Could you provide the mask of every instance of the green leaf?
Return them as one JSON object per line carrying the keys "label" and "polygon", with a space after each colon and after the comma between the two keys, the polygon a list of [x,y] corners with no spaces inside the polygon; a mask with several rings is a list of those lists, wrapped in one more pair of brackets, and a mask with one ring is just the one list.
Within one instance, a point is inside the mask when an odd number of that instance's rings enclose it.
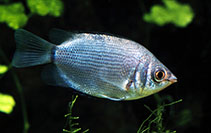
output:
{"label": "green leaf", "polygon": [[15,101],[12,96],[0,93],[0,112],[5,112],[3,113],[10,114],[12,112],[13,108],[15,105]]}
{"label": "green leaf", "polygon": [[58,17],[62,14],[63,8],[63,4],[61,0],[27,0],[28,7],[29,7],[32,13],[35,13],[42,16],[48,15],[48,14],[53,16]]}
{"label": "green leaf", "polygon": [[4,65],[0,65],[0,74],[3,74],[8,71],[8,67]]}
{"label": "green leaf", "polygon": [[28,18],[24,12],[24,7],[22,3],[12,3],[14,4],[4,5],[0,5],[0,22],[4,22],[8,24],[8,26],[14,29],[17,29],[24,26],[27,23],[28,19]]}
{"label": "green leaf", "polygon": [[144,21],[157,24],[157,25],[162,26],[166,24],[171,23],[175,25],[176,26],[181,27],[185,27],[190,23],[192,22],[194,15],[194,14],[191,8],[188,4],[182,4],[178,2],[175,0],[163,0],[163,2],[165,6],[155,5],[151,7],[151,9],[150,13],[145,13],[143,17]]}
{"label": "green leaf", "polygon": [[69,113],[64,116],[67,117],[67,123],[69,123],[65,126],[69,128],[67,131],[67,129],[63,129],[63,133],[76,133],[80,131],[83,132],[81,133],[85,133],[89,131],[89,129],[82,131],[81,130],[83,129],[79,127],[76,126],[80,126],[78,125],[80,124],[74,121],[79,119],[79,117],[76,117],[72,116],[73,109],[74,103],[75,105],[76,100],[78,97],[78,95],[74,96],[76,97],[72,96],[72,100],[69,105]]}
{"label": "green leaf", "polygon": [[[150,109],[151,108],[146,105],[144,105],[151,113],[142,123],[139,128],[137,132],[138,133],[143,133],[147,132],[158,133],[156,132],[160,133],[162,132],[163,133],[176,133],[176,131],[172,131],[164,128],[166,127],[163,126],[163,118],[164,108],[168,106],[171,106],[180,102],[182,102],[182,99],[166,104],[160,105],[154,110]],[[154,129],[156,131],[151,131]],[[148,123],[148,124],[145,123],[149,122]],[[154,115],[154,120],[153,118]]]}

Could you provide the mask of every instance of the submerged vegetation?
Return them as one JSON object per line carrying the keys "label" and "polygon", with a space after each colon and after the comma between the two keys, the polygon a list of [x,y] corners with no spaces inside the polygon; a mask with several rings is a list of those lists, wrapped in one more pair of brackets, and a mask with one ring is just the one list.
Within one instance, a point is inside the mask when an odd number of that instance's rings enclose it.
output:
{"label": "submerged vegetation", "polygon": [[153,110],[149,107],[146,105],[144,105],[151,113],[142,123],[139,128],[137,132],[138,133],[146,133],[144,132],[151,133],[176,133],[176,131],[172,131],[168,129],[167,130],[163,124],[163,114],[165,110],[165,107],[173,105],[177,103],[182,102],[182,99],[181,99],[179,100],[178,100],[174,102],[168,103],[170,104],[165,104],[165,103],[161,105],[158,104],[157,107],[158,105],[157,109]]}
{"label": "submerged vegetation", "polygon": [[[11,95],[5,94],[0,93],[0,112],[7,113],[5,114],[9,114],[13,111],[13,107],[15,106],[15,101],[13,97]],[[0,80],[2,76],[8,71],[8,67],[5,65],[0,65]]]}
{"label": "submerged vegetation", "polygon": [[[176,131],[171,131],[170,129],[166,129],[166,128],[163,123],[164,120],[163,115],[164,111],[165,113],[165,108],[169,106],[171,106],[180,102],[182,102],[182,99],[178,100],[167,104],[165,103],[161,104],[161,103],[157,105],[158,107],[154,110],[152,110],[149,106],[145,105],[144,105],[151,113],[141,124],[138,130],[137,129],[137,133],[176,133]],[[63,128],[63,133],[75,133],[80,131],[81,133],[85,133],[89,131],[89,129],[87,129],[83,131],[80,130],[83,130],[79,127],[76,127],[80,125],[78,124],[80,123],[74,122],[80,118],[78,117],[73,116],[73,106],[74,106],[76,101],[78,97],[78,95],[75,96],[72,96],[72,100],[69,104],[69,113],[64,116],[68,119],[67,120],[66,125],[64,129]],[[158,102],[163,102],[162,99],[157,93],[155,97],[155,98],[162,100]]]}
{"label": "submerged vegetation", "polygon": [[80,123],[74,122],[80,118],[78,117],[76,117],[72,115],[73,113],[73,107],[75,103],[77,98],[78,98],[78,95],[74,96],[72,96],[72,100],[69,104],[69,113],[64,116],[68,119],[67,120],[66,125],[64,130],[63,128],[63,133],[74,133],[79,132],[79,131],[83,133],[85,133],[89,131],[89,129],[87,129],[83,131],[81,131],[83,129],[80,128],[75,126],[79,126],[79,124]]}
{"label": "submerged vegetation", "polygon": [[165,6],[157,5],[152,6],[151,10],[150,8],[150,13],[148,13],[144,14],[143,19],[147,22],[154,23],[160,26],[167,25],[165,24],[171,23],[178,27],[185,27],[190,23],[192,22],[194,15],[194,14],[190,6],[191,5],[186,4],[182,4],[178,2],[175,0],[162,0]]}
{"label": "submerged vegetation", "polygon": [[0,75],[1,75],[7,72],[8,71],[8,67],[5,65],[0,65]]}
{"label": "submerged vegetation", "polygon": [[[26,25],[29,18],[33,16],[35,14],[37,14],[41,16],[52,15],[50,16],[58,17],[62,14],[63,10],[63,2],[60,0],[26,0],[28,9],[29,8],[30,12],[26,15],[24,4],[20,2],[13,2],[9,0],[4,0],[2,1],[6,4],[0,4],[0,23],[5,23],[11,28],[15,30],[22,27]],[[0,46],[0,57],[1,61],[5,62],[7,65],[0,65],[0,78],[8,71],[10,70],[12,76],[20,96],[22,109],[23,121],[23,133],[27,133],[29,128],[29,123],[28,121],[26,107],[24,98],[23,94],[23,90],[18,78],[14,70],[11,69],[11,64],[9,60],[6,56],[4,52]],[[14,105],[15,107],[15,102],[12,96],[5,94],[1,94],[0,92],[0,112],[3,112],[9,114],[12,112]]]}
{"label": "submerged vegetation", "polygon": [[61,15],[63,11],[63,2],[60,0],[44,0],[46,1],[42,0],[27,0],[27,4],[31,12],[32,13],[37,14],[41,16],[51,15],[52,16],[57,17],[61,16]]}
{"label": "submerged vegetation", "polygon": [[[35,15],[44,16],[48,15],[55,17],[60,17],[64,10],[64,5],[62,0],[26,0],[26,4],[19,2],[15,2],[11,0],[1,0],[0,9],[0,23],[5,23],[11,28],[15,30],[25,26],[30,18]],[[153,23],[159,26],[162,26],[170,23],[176,25],[174,26],[184,28],[191,23],[194,17],[194,13],[190,5],[186,4],[182,4],[175,0],[162,0],[165,5],[154,5],[150,8],[150,12],[143,15],[143,20],[149,23]],[[141,124],[137,132],[138,133],[150,133],[157,132],[168,133],[172,133],[177,132],[166,128],[162,122],[166,119],[163,117],[166,108],[182,101],[183,100],[179,100],[174,102],[171,99],[168,104],[164,103],[159,97],[160,96],[156,94],[157,99],[154,101],[158,101],[157,108],[153,110],[148,105],[144,105],[151,113]],[[11,63],[5,53],[0,46],[0,59],[1,63],[0,68],[0,80],[7,74],[11,76],[16,88],[19,95],[22,117],[23,121],[22,126],[23,133],[28,133],[30,125],[27,114],[27,111],[23,92],[23,88],[16,73],[12,67],[11,68]],[[69,113],[65,115],[66,121],[67,121],[63,130],[63,133],[73,133],[80,132],[84,133],[89,132],[89,129],[83,130],[79,126],[79,122],[78,124],[79,117],[73,116],[73,108],[78,97],[79,96],[74,96],[72,100],[69,105]],[[10,115],[17,104],[12,94],[7,94],[0,92],[0,112],[4,112],[2,113]],[[178,126],[184,126],[192,120],[192,112],[188,108],[179,112],[177,116]],[[7,87],[3,89],[8,89]]]}
{"label": "submerged vegetation", "polygon": [[[27,5],[30,11],[29,15],[25,13],[25,8],[23,4],[23,3],[20,2],[2,5],[0,5],[0,22],[3,23],[7,23],[9,27],[15,29],[15,30],[24,26],[25,26],[28,20],[33,14],[37,14],[41,16],[51,15],[52,16],[57,17],[61,16],[61,15],[63,11],[63,2],[60,0],[27,0]],[[5,3],[7,3],[7,0],[5,0]]]}
{"label": "submerged vegetation", "polygon": [[[8,71],[10,71],[10,75],[11,74],[16,87],[20,97],[22,111],[23,121],[23,133],[28,133],[29,125],[27,113],[25,101],[23,93],[23,89],[18,77],[15,71],[12,69],[11,64],[4,52],[0,46],[0,59],[8,65],[1,65],[1,71],[0,76],[5,74]],[[15,101],[13,97],[9,95],[7,95],[3,94],[5,95],[0,95],[1,102],[0,105],[1,107],[0,112],[3,112],[9,114],[12,112],[13,108],[15,105]]]}
{"label": "submerged vegetation", "polygon": [[0,112],[7,113],[5,114],[10,114],[12,112],[13,108],[15,105],[15,101],[12,96],[5,94],[0,93]]}
{"label": "submerged vegetation", "polygon": [[[25,26],[29,18],[34,14],[36,14],[42,16],[51,15],[49,16],[60,17],[63,12],[64,6],[62,1],[60,0],[26,0],[27,6],[30,11],[29,15],[25,13],[25,8],[23,4],[24,3],[19,2],[8,4],[8,0],[4,0],[6,4],[4,5],[0,5],[0,22],[3,23],[7,23],[9,27],[14,28],[12,29],[17,29],[22,27]],[[150,13],[145,13],[143,16],[143,20],[150,23],[154,23],[160,26],[162,26],[171,23],[178,27],[185,27],[190,23],[191,23],[194,17],[194,13],[191,8],[190,5],[186,4],[182,4],[175,0],[162,0],[164,4],[164,6],[158,5],[151,6]]]}
{"label": "submerged vegetation", "polygon": [[22,3],[11,3],[13,4],[4,5],[0,5],[0,22],[8,23],[7,24],[8,26],[14,29],[19,29],[17,28],[22,27],[27,23],[28,19],[27,15],[24,12],[24,7]]}

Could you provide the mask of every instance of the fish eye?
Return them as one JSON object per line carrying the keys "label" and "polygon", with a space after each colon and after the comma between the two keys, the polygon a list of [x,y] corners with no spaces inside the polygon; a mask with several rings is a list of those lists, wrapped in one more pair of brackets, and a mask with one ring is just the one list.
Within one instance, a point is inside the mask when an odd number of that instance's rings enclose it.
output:
{"label": "fish eye", "polygon": [[154,79],[158,82],[160,82],[164,79],[166,75],[165,70],[161,69],[159,69],[155,71],[154,75]]}

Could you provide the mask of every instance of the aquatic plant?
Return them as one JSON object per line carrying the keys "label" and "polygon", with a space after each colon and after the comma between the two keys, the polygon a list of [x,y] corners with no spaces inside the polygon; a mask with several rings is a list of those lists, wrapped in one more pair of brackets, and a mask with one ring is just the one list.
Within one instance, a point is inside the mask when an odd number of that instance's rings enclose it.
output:
{"label": "aquatic plant", "polygon": [[194,17],[194,13],[191,8],[190,5],[186,4],[182,4],[178,2],[175,0],[162,0],[164,4],[164,6],[159,5],[155,5],[151,7],[150,12],[151,13],[145,13],[143,17],[144,21],[151,23],[157,24],[159,26],[163,26],[163,25],[171,23],[178,27],[185,27],[190,23],[191,23]]}
{"label": "aquatic plant", "polygon": [[27,15],[24,12],[24,7],[22,3],[12,3],[14,4],[4,5],[0,5],[0,22],[4,22],[8,24],[8,26],[14,29],[16,29],[25,25],[28,19]]}
{"label": "aquatic plant", "polygon": [[[8,0],[4,0],[2,1],[6,4],[0,6],[0,23],[5,23],[11,28],[15,30],[26,25],[28,20],[32,15],[37,14],[41,16],[50,15],[55,17],[59,17],[62,13],[63,9],[63,2],[60,0],[27,0],[27,5],[30,11],[29,15],[25,13],[25,8],[22,2],[9,3],[12,1]],[[21,103],[23,119],[23,133],[27,133],[29,128],[29,123],[28,121],[26,107],[24,98],[23,93],[23,89],[15,72],[12,68],[11,70],[11,64],[7,57],[6,57],[4,52],[0,47],[0,56],[3,62],[4,62],[8,65],[0,65],[0,78],[3,77],[6,72],[10,70],[12,76],[19,94]],[[15,102],[12,96],[0,93],[0,111],[8,114],[12,112],[14,105],[15,107]]]}
{"label": "aquatic plant", "polygon": [[31,12],[28,14],[25,13],[25,8],[23,4],[24,3],[19,2],[13,3],[9,3],[8,5],[8,1],[4,0],[6,4],[2,5],[0,5],[0,23],[7,23],[8,26],[13,29],[17,29],[21,27],[25,26],[28,20],[33,14],[37,14],[41,16],[51,15],[52,16],[57,17],[61,16],[61,15],[63,11],[63,2],[60,0],[27,0],[27,5],[29,9]]}
{"label": "aquatic plant", "polygon": [[0,65],[0,75],[1,75],[7,72],[8,71],[8,67],[5,65]]}
{"label": "aquatic plant", "polygon": [[0,93],[0,112],[7,113],[5,114],[10,114],[12,112],[13,108],[15,105],[15,101],[12,96],[5,94]]}
{"label": "aquatic plant", "polygon": [[49,14],[50,15],[55,17],[59,17],[62,14],[63,10],[63,4],[61,0],[27,0],[27,4],[31,12],[32,13],[33,13],[37,14],[41,16],[45,16]]}
{"label": "aquatic plant", "polygon": [[[13,108],[15,105],[16,104],[14,99],[11,95],[0,93],[0,112],[7,113],[5,114],[10,114],[13,110]],[[0,65],[0,79],[4,73],[5,74],[8,70],[8,67],[5,65]]]}
{"label": "aquatic plant", "polygon": [[[158,107],[154,110],[152,110],[149,106],[145,105],[144,105],[151,113],[142,123],[139,128],[137,132],[138,133],[146,133],[144,132],[151,133],[176,133],[176,131],[172,131],[168,129],[165,128],[165,126],[163,126],[163,114],[165,110],[165,107],[170,106],[171,106],[177,103],[182,102],[182,99],[166,104],[161,104],[159,105],[158,103]],[[158,95],[155,95],[155,97],[157,96],[158,98]]]}
{"label": "aquatic plant", "polygon": [[[12,69],[11,64],[4,52],[1,48],[0,46],[0,58],[3,59],[1,60],[7,64],[8,65],[5,65],[1,66],[1,70],[2,72],[0,76],[4,75],[7,71],[10,71],[10,75],[11,74],[13,79],[18,92],[20,97],[21,106],[22,110],[23,122],[23,133],[27,133],[29,128],[29,124],[27,114],[26,108],[25,101],[23,94],[23,90],[22,85],[21,85],[17,75],[15,71]],[[0,105],[1,107],[4,104],[5,105],[10,107],[10,109],[3,109],[0,110],[5,113],[8,113],[6,112],[11,113],[12,110],[11,110],[15,105],[15,101],[11,100],[14,98],[12,96],[6,95],[5,94],[0,96],[0,101],[3,100],[4,100],[3,104],[1,104]]]}
{"label": "aquatic plant", "polygon": [[72,115],[73,111],[73,107],[75,103],[77,98],[78,98],[78,95],[74,96],[76,97],[72,96],[72,100],[69,104],[69,113],[64,116],[67,118],[66,128],[69,128],[67,129],[63,129],[63,133],[75,133],[81,131],[81,133],[85,133],[89,131],[89,129],[87,129],[83,131],[80,130],[83,130],[79,127],[75,127],[79,125],[79,123],[77,123],[74,121],[79,119],[79,117],[76,117]]}
{"label": "aquatic plant", "polygon": [[[4,23],[8,24],[9,27],[13,29],[17,29],[27,24],[27,22],[32,15],[36,14],[42,16],[50,15],[56,17],[60,16],[62,13],[63,9],[63,5],[61,1],[59,0],[48,0],[44,1],[34,0],[27,0],[27,5],[29,9],[30,13],[28,14],[25,13],[25,9],[26,7],[21,3],[20,2],[16,3],[7,3],[11,1],[7,0],[3,0],[5,1],[9,1],[4,5],[0,5],[0,23]],[[0,78],[5,74],[8,72],[11,74],[15,84],[20,97],[20,101],[22,110],[23,122],[23,133],[27,133],[30,125],[29,124],[27,116],[27,111],[25,106],[25,102],[23,94],[23,89],[17,76],[15,71],[11,68],[11,64],[0,47],[0,56],[2,60],[7,65],[0,65]],[[151,115],[142,123],[139,129],[139,132],[146,132],[155,131],[155,128],[160,131],[171,132],[175,132],[173,131],[167,130],[163,127],[162,120],[163,120],[162,116],[164,112],[164,107],[169,106],[168,104],[163,104],[165,105],[160,105],[158,108],[153,111],[147,105],[146,108],[151,111]],[[82,130],[79,126],[78,128],[79,123],[75,122],[80,118],[72,116],[73,112],[72,110],[78,96],[76,96],[72,101],[69,106],[69,113],[65,116],[67,119],[67,123],[65,129],[63,129],[63,132],[70,133],[78,132]],[[0,93],[0,111],[5,113],[8,114],[12,112],[13,108],[16,104],[14,99],[11,95],[5,94]],[[88,129],[83,131],[83,133],[87,132],[90,130]],[[153,14],[150,19],[154,19],[156,18],[152,18]],[[168,22],[164,21],[166,25],[166,23]],[[187,23],[186,20],[185,23]],[[173,105],[172,102],[171,105]]]}

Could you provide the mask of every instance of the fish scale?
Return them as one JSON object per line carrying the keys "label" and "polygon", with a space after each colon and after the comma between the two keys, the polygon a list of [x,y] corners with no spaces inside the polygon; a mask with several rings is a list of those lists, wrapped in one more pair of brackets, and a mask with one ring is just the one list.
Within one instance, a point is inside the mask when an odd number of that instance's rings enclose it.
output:
{"label": "fish scale", "polygon": [[[72,64],[79,65],[77,64],[82,64],[86,65],[86,63],[95,66],[99,66],[100,64],[103,68],[103,66],[101,65],[106,64],[108,68],[108,65],[112,66],[112,68],[119,68],[122,62],[123,58],[125,58],[125,55],[122,54],[118,56],[111,56],[114,55],[114,54],[110,52],[110,53],[106,51],[101,51],[99,56],[99,51],[94,51],[90,52],[87,48],[85,53],[83,49],[81,50],[77,50],[77,53],[72,54],[71,52],[72,48],[71,47],[69,51],[66,51],[66,53],[70,53],[70,56],[66,54],[65,53],[63,57],[60,57],[60,55],[55,55],[58,56],[54,58],[65,58],[69,59],[70,62],[75,62]],[[61,53],[65,52],[61,50],[61,52],[60,53],[58,49],[58,54]],[[63,49],[62,46],[61,49]],[[58,60],[59,62],[59,59]]]}
{"label": "fish scale", "polygon": [[[84,68],[88,68],[83,66],[89,66],[89,68],[97,69],[96,70],[96,71],[102,68],[108,68],[114,73],[122,73],[122,68],[124,68],[124,71],[129,71],[129,67],[125,67],[126,65],[125,61],[126,59],[129,60],[129,58],[134,61],[132,65],[132,63],[130,63],[130,66],[136,66],[138,61],[138,60],[131,56],[132,57],[129,57],[129,55],[124,53],[124,51],[128,51],[126,50],[122,51],[122,53],[116,53],[117,50],[115,49],[111,50],[107,48],[106,48],[102,50],[95,49],[97,50],[90,49],[90,45],[96,47],[102,44],[96,43],[88,43],[88,46],[86,45],[85,44],[86,48],[84,51],[84,46],[83,44],[79,45],[75,44],[70,44],[69,50],[69,52],[67,48],[65,52],[62,50],[64,49],[61,44],[58,49],[57,52],[58,53],[55,58],[58,58],[58,61],[62,61],[59,59],[62,58],[69,60],[70,64],[75,66],[76,68],[80,69],[84,67]],[[64,57],[62,57],[61,58],[59,53],[71,53],[70,56],[67,54],[60,55]],[[70,51],[75,51],[74,53]],[[61,51],[59,50],[60,48],[61,50]],[[88,70],[90,69],[85,69]]]}
{"label": "fish scale", "polygon": [[[99,91],[104,91],[105,89],[101,82],[103,81],[104,85],[106,82],[108,86],[110,84],[119,88],[120,89],[124,88],[123,84],[129,77],[132,70],[131,67],[135,67],[137,65],[138,61],[138,60],[131,56],[131,60],[133,60],[133,63],[127,64],[125,61],[126,59],[129,60],[129,55],[124,53],[124,51],[128,51],[126,50],[122,51],[122,47],[121,49],[122,53],[116,53],[120,49],[116,48],[114,49],[109,48],[99,49],[100,47],[99,46],[104,44],[98,43],[86,43],[79,45],[73,43],[77,43],[75,41],[71,42],[72,41],[67,41],[69,44],[69,48],[65,48],[68,44],[66,44],[58,46],[57,49],[55,57],[55,62],[59,68],[61,68],[66,75],[71,75],[72,83],[76,83],[83,87],[77,88],[79,89],[83,88],[85,90],[94,88],[98,88],[98,91],[95,91],[95,92],[99,93]],[[95,47],[94,51],[90,46]],[[64,69],[64,67],[66,67],[69,69]],[[86,89],[86,86],[90,87]],[[71,53],[69,54],[64,54],[66,53]],[[62,59],[64,60],[59,60]]]}
{"label": "fish scale", "polygon": [[15,37],[17,48],[13,58],[12,65],[19,68],[44,64],[46,65],[42,73],[42,78],[47,84],[71,88],[83,93],[93,96],[117,101],[124,100],[132,100],[145,97],[155,93],[165,88],[176,81],[177,79],[154,55],[141,45],[133,41],[119,37],[105,34],[77,33],[66,32],[62,30],[55,29],[50,32],[50,37],[51,43],[33,34],[22,29],[20,29],[15,32]]}

